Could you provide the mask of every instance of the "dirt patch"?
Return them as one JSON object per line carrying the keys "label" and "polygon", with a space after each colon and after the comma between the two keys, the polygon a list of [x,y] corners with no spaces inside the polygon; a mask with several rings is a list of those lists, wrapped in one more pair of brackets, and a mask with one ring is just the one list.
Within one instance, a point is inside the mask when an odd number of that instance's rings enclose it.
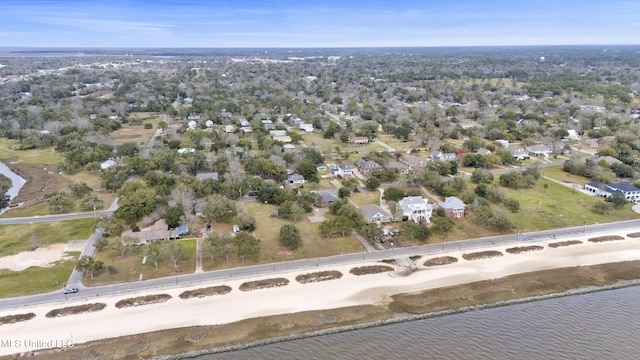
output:
{"label": "dirt patch", "polygon": [[551,248],[556,248],[570,246],[581,244],[583,244],[583,242],[579,240],[568,240],[570,241],[566,241],[551,243],[547,245]]}
{"label": "dirt patch", "polygon": [[344,275],[338,271],[324,271],[322,272],[318,272],[307,274],[298,275],[295,279],[300,283],[303,284],[318,282],[332,280],[339,279]]}
{"label": "dirt patch", "polygon": [[640,232],[637,232],[633,233],[627,234],[627,237],[634,238],[639,238],[640,236]]}
{"label": "dirt patch", "polygon": [[2,257],[0,259],[0,269],[6,269],[17,272],[17,271],[21,271],[33,266],[42,267],[49,267],[53,265],[64,258],[66,248],[66,244],[54,244],[47,246],[38,248],[33,251],[26,251],[13,255]]}
{"label": "dirt patch", "polygon": [[527,252],[538,251],[542,250],[545,248],[543,246],[535,245],[531,245],[533,246],[529,246],[515,247],[506,249],[506,252],[512,254],[518,254]]}
{"label": "dirt patch", "polygon": [[393,267],[384,265],[372,265],[370,266],[365,266],[353,268],[350,271],[351,274],[359,276],[362,275],[377,274],[396,270]]}
{"label": "dirt patch", "polygon": [[93,304],[88,304],[76,306],[67,307],[53,310],[49,311],[45,316],[48,318],[62,317],[66,316],[100,311],[106,308],[106,304],[102,303],[91,303]]}
{"label": "dirt patch", "polygon": [[232,290],[231,287],[224,285],[220,286],[216,286],[186,291],[183,292],[178,296],[182,299],[196,298],[200,298],[210,296],[227,294]]}
{"label": "dirt patch", "polygon": [[133,307],[166,302],[173,297],[167,294],[158,294],[154,295],[150,295],[133,298],[126,299],[118,301],[115,305],[117,309],[119,308]]}
{"label": "dirt patch", "polygon": [[461,256],[466,260],[475,260],[484,259],[503,256],[502,252],[496,251],[483,251],[481,252],[476,252],[472,253],[464,254]]}
{"label": "dirt patch", "polygon": [[285,278],[274,278],[270,279],[267,279],[255,281],[251,281],[241,284],[239,288],[242,291],[250,291],[267,288],[280,287],[285,286],[289,284],[289,280]]}
{"label": "dirt patch", "polygon": [[10,324],[27,321],[37,316],[33,313],[27,313],[25,314],[19,314],[0,317],[0,325]]}
{"label": "dirt patch", "polygon": [[436,266],[440,266],[455,263],[459,260],[455,257],[449,256],[444,256],[442,257],[438,257],[429,259],[425,261],[423,265],[427,267]]}
{"label": "dirt patch", "polygon": [[604,236],[592,238],[588,239],[589,242],[597,243],[602,242],[613,241],[620,240],[624,240],[625,238],[621,236],[613,235],[609,235],[611,236]]}

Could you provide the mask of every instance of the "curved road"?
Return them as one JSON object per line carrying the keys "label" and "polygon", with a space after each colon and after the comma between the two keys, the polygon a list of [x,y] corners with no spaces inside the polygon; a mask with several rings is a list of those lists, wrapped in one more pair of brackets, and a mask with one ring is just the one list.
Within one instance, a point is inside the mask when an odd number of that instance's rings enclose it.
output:
{"label": "curved road", "polygon": [[[320,258],[308,259],[219,270],[215,271],[195,273],[131,283],[117,284],[90,288],[79,286],[81,292],[65,296],[60,290],[50,293],[0,300],[0,308],[18,308],[26,306],[48,303],[63,303],[67,300],[84,300],[95,299],[101,296],[110,296],[166,288],[202,284],[212,282],[220,282],[286,272],[293,270],[300,270],[309,271],[319,266],[328,266],[350,264],[354,264],[398,258],[404,258],[414,255],[424,255],[480,248],[489,246],[515,244],[524,242],[528,243],[549,240],[553,238],[573,235],[578,236],[584,233],[593,233],[609,231],[638,231],[640,227],[640,219],[612,223],[573,227],[518,234],[513,234],[443,243],[401,248],[371,252],[352,253]],[[79,279],[79,272],[74,279]]]}

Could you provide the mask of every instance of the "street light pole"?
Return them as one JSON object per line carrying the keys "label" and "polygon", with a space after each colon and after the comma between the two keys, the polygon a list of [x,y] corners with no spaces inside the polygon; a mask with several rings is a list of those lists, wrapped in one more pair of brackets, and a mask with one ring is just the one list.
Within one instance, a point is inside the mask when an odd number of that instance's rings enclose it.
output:
{"label": "street light pole", "polygon": [[362,259],[365,260],[365,248],[363,245],[362,252]]}

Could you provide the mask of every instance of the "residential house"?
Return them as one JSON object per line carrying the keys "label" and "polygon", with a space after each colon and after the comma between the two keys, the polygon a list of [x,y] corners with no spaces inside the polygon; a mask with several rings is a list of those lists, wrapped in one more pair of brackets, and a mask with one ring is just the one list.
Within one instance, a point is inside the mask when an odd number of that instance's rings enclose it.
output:
{"label": "residential house", "polygon": [[193,130],[195,130],[197,125],[197,122],[194,120],[192,120],[187,123],[188,129]]}
{"label": "residential house", "polygon": [[312,133],[314,132],[314,128],[312,124],[309,124],[303,123],[298,126],[299,129],[304,131],[306,133]]}
{"label": "residential house", "polygon": [[336,194],[329,190],[321,190],[315,192],[320,196],[316,203],[316,207],[326,207],[339,200],[338,196]]}
{"label": "residential house", "polygon": [[116,162],[112,159],[108,159],[100,163],[100,168],[103,170],[105,170],[116,165]]}
{"label": "residential house", "polygon": [[232,125],[226,125],[224,129],[225,133],[233,133],[235,131],[235,127]]}
{"label": "residential house", "polygon": [[575,129],[570,129],[566,131],[568,132],[568,134],[565,138],[568,140],[579,140],[580,136],[579,135]]}
{"label": "residential house", "polygon": [[523,148],[521,147],[515,146],[511,146],[506,149],[510,151],[515,159],[520,161],[531,158],[530,157],[529,152]]}
{"label": "residential house", "polygon": [[240,122],[239,121],[241,127],[249,127],[250,125],[249,121],[245,119],[241,119]]}
{"label": "residential house", "polygon": [[287,134],[286,130],[273,130],[269,131],[269,136],[272,138],[278,137],[287,136]]}
{"label": "residential house", "polygon": [[202,173],[196,174],[196,179],[199,180],[203,180],[211,178],[217,181],[219,181],[219,176],[218,172],[208,172],[206,173]]}
{"label": "residential house", "polygon": [[591,148],[598,148],[599,146],[599,139],[595,138],[597,139],[587,139],[582,141],[583,146]]}
{"label": "residential house", "polygon": [[400,161],[405,164],[409,167],[409,170],[412,170],[416,168],[422,168],[426,167],[428,163],[432,161],[430,158],[423,157],[419,156],[405,156],[400,159]]}
{"label": "residential house", "polygon": [[291,137],[286,135],[284,136],[273,136],[272,139],[276,141],[279,141],[283,143],[291,143],[292,141]]}
{"label": "residential house", "polygon": [[611,156],[600,156],[595,159],[596,162],[604,161],[607,165],[608,166],[610,166],[614,164],[622,164],[623,162]]}
{"label": "residential house", "polygon": [[373,204],[369,204],[363,206],[358,209],[360,213],[367,223],[378,222],[386,222],[393,221],[394,217],[381,207],[377,205]]}
{"label": "residential house", "polygon": [[189,114],[187,118],[189,120],[196,120],[194,121],[200,120],[200,115],[196,114]]}
{"label": "residential house", "polygon": [[400,175],[405,175],[409,173],[409,166],[401,162],[397,162],[393,161],[392,162],[388,162],[384,167],[386,169],[396,169]]}
{"label": "residential house", "polygon": [[298,174],[291,174],[286,178],[285,182],[287,185],[294,186],[301,185],[305,183],[305,179],[302,175]]}
{"label": "residential house", "polygon": [[536,156],[541,156],[548,157],[549,155],[552,151],[550,148],[545,145],[541,144],[536,144],[538,145],[533,145],[526,147],[527,152],[531,155]]}
{"label": "residential house", "polygon": [[410,220],[419,223],[430,223],[430,219],[432,214],[432,206],[428,204],[427,200],[419,196],[410,196],[402,199],[396,205],[396,218],[406,221]]}
{"label": "residential house", "polygon": [[320,163],[316,165],[317,172],[318,171],[328,171],[328,167],[324,163]]}
{"label": "residential house", "polygon": [[196,150],[193,148],[181,148],[176,151],[180,154],[190,153],[194,153]]}
{"label": "residential house", "polygon": [[211,120],[207,120],[205,123],[206,128],[213,128],[214,124],[215,123]]}
{"label": "residential house", "polygon": [[503,148],[508,148],[509,146],[509,141],[507,140],[500,139],[502,140],[498,140],[494,141],[502,145]]}
{"label": "residential house", "polygon": [[353,139],[352,137],[351,143],[354,145],[366,145],[369,143],[369,139],[366,137],[354,137]]}
{"label": "residential house", "polygon": [[358,159],[354,161],[354,165],[360,172],[362,174],[366,177],[368,177],[375,169],[379,169],[383,167],[382,166],[376,162],[371,160]]}
{"label": "residential house", "polygon": [[261,120],[262,125],[265,129],[270,130],[270,129],[274,129],[275,127],[272,120],[267,119],[265,120]]}
{"label": "residential house", "polygon": [[446,197],[444,202],[439,205],[444,209],[447,216],[454,218],[462,218],[465,216],[465,212],[466,206],[463,201],[456,197]]}
{"label": "residential house", "polygon": [[176,239],[182,234],[189,231],[185,228],[172,230],[169,230],[168,226],[164,219],[160,219],[154,223],[154,225],[148,228],[141,229],[141,231],[134,232],[132,231],[125,231],[122,233],[122,237],[127,237],[135,239],[137,245],[147,244],[156,241],[162,241]]}
{"label": "residential house", "polygon": [[452,161],[456,160],[456,154],[454,153],[444,153],[438,150],[435,150],[431,152],[430,157],[432,159],[442,161]]}
{"label": "residential house", "polygon": [[557,154],[566,154],[570,153],[570,146],[567,146],[567,144],[561,141],[556,141],[551,144],[552,153]]}
{"label": "residential house", "polygon": [[287,152],[286,153],[295,151],[295,146],[292,144],[284,144],[283,147],[283,152]]}
{"label": "residential house", "polygon": [[489,149],[483,148],[479,148],[476,154],[486,156],[486,155],[490,155],[492,153]]}
{"label": "residential house", "polygon": [[345,163],[341,163],[337,165],[338,171],[338,175],[344,178],[352,177],[353,175],[353,171],[354,167],[351,165]]}
{"label": "residential house", "polygon": [[617,192],[622,193],[627,201],[635,202],[640,200],[640,190],[636,187],[628,182],[622,182],[614,184],[604,184],[597,182],[591,182],[585,185],[585,190],[593,193],[598,196],[606,197],[606,198],[610,197],[613,193]]}

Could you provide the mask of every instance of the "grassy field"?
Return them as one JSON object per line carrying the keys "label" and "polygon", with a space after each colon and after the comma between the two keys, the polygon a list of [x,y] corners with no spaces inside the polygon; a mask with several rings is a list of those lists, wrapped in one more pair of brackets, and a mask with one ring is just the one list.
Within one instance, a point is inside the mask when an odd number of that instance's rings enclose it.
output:
{"label": "grassy field", "polygon": [[[111,275],[108,271],[104,271],[98,274],[94,274],[94,280],[90,279],[89,275],[85,275],[83,281],[85,285],[92,286],[96,286],[116,283],[133,282],[138,281],[141,273],[144,280],[165,277],[180,274],[186,274],[195,272],[196,243],[195,239],[176,241],[184,248],[185,258],[179,261],[177,269],[174,269],[172,262],[167,258],[163,258],[158,263],[159,267],[157,271],[154,265],[149,261],[142,265],[142,256],[136,253],[124,258],[116,257],[109,251],[96,252],[95,259],[105,262],[105,267],[112,266],[117,269],[117,274]],[[142,251],[142,245],[135,250]]]}
{"label": "grassy field", "polygon": [[364,191],[350,193],[350,197],[357,205],[361,207],[368,204],[373,204],[380,205],[380,193],[378,190],[372,191]]}
{"label": "grassy field", "polygon": [[143,125],[136,125],[126,124],[119,129],[114,131],[110,134],[111,142],[112,144],[117,145],[129,142],[145,141],[151,138],[156,130],[154,126],[150,129],[145,129]]}
{"label": "grassy field", "polygon": [[65,243],[70,240],[86,240],[92,232],[92,228],[94,219],[91,218],[87,219],[82,219],[54,222],[33,223],[29,224],[9,225],[0,225],[0,256],[12,255],[29,250],[31,237],[34,236],[39,246],[43,246],[60,243]]}
{"label": "grassy field", "polygon": [[589,196],[548,180],[542,179],[532,189],[519,190],[504,189],[507,194],[520,201],[521,207],[520,211],[509,216],[513,223],[517,225],[520,232],[541,230],[581,225],[585,222],[589,224],[619,221],[638,218],[638,214],[631,210],[632,204],[626,204],[622,210],[614,210],[604,215],[597,214],[591,211],[594,204],[604,201],[602,198]]}
{"label": "grassy field", "polygon": [[[318,230],[319,223],[311,223],[307,217],[313,214],[308,214],[302,219],[295,224],[300,231],[303,240],[301,246],[295,251],[291,251],[281,246],[279,242],[278,237],[280,227],[286,224],[290,224],[293,222],[279,218],[272,218],[271,214],[277,211],[277,206],[262,204],[258,202],[243,202],[242,205],[248,213],[255,217],[257,225],[254,235],[261,240],[261,252],[258,262],[261,263],[299,259],[320,257],[344,253],[355,252],[361,250],[362,246],[360,242],[353,236],[349,236],[345,238],[337,238],[327,239],[321,236]],[[324,216],[331,216],[328,213]]]}
{"label": "grassy field", "polygon": [[69,174],[64,174],[64,177],[70,180],[75,183],[80,183],[84,182],[90,187],[95,190],[102,189],[102,180],[97,172],[81,171],[73,175]]}
{"label": "grassy field", "polygon": [[586,178],[581,176],[571,174],[562,170],[562,166],[552,166],[544,168],[544,176],[563,182],[567,183],[578,184],[582,186],[592,180]]}
{"label": "grassy field", "polygon": [[[66,254],[72,259],[57,261],[53,267],[31,267],[25,270],[17,272],[2,269],[0,272],[0,298],[20,296],[50,292],[59,289],[61,290],[66,283],[75,265],[75,261],[81,253],[75,252]],[[60,292],[61,300],[63,297],[62,292]]]}
{"label": "grassy field", "polygon": [[15,147],[19,145],[19,141],[5,138],[0,138],[0,158],[5,162],[10,162],[14,161],[26,164],[56,164],[62,160],[63,158],[61,154],[56,152],[54,147],[49,147],[40,149],[22,150],[16,150]]}
{"label": "grassy field", "polygon": [[399,151],[403,151],[410,150],[415,147],[413,141],[403,141],[394,137],[394,136],[386,134],[379,134],[376,138],[383,142]]}

